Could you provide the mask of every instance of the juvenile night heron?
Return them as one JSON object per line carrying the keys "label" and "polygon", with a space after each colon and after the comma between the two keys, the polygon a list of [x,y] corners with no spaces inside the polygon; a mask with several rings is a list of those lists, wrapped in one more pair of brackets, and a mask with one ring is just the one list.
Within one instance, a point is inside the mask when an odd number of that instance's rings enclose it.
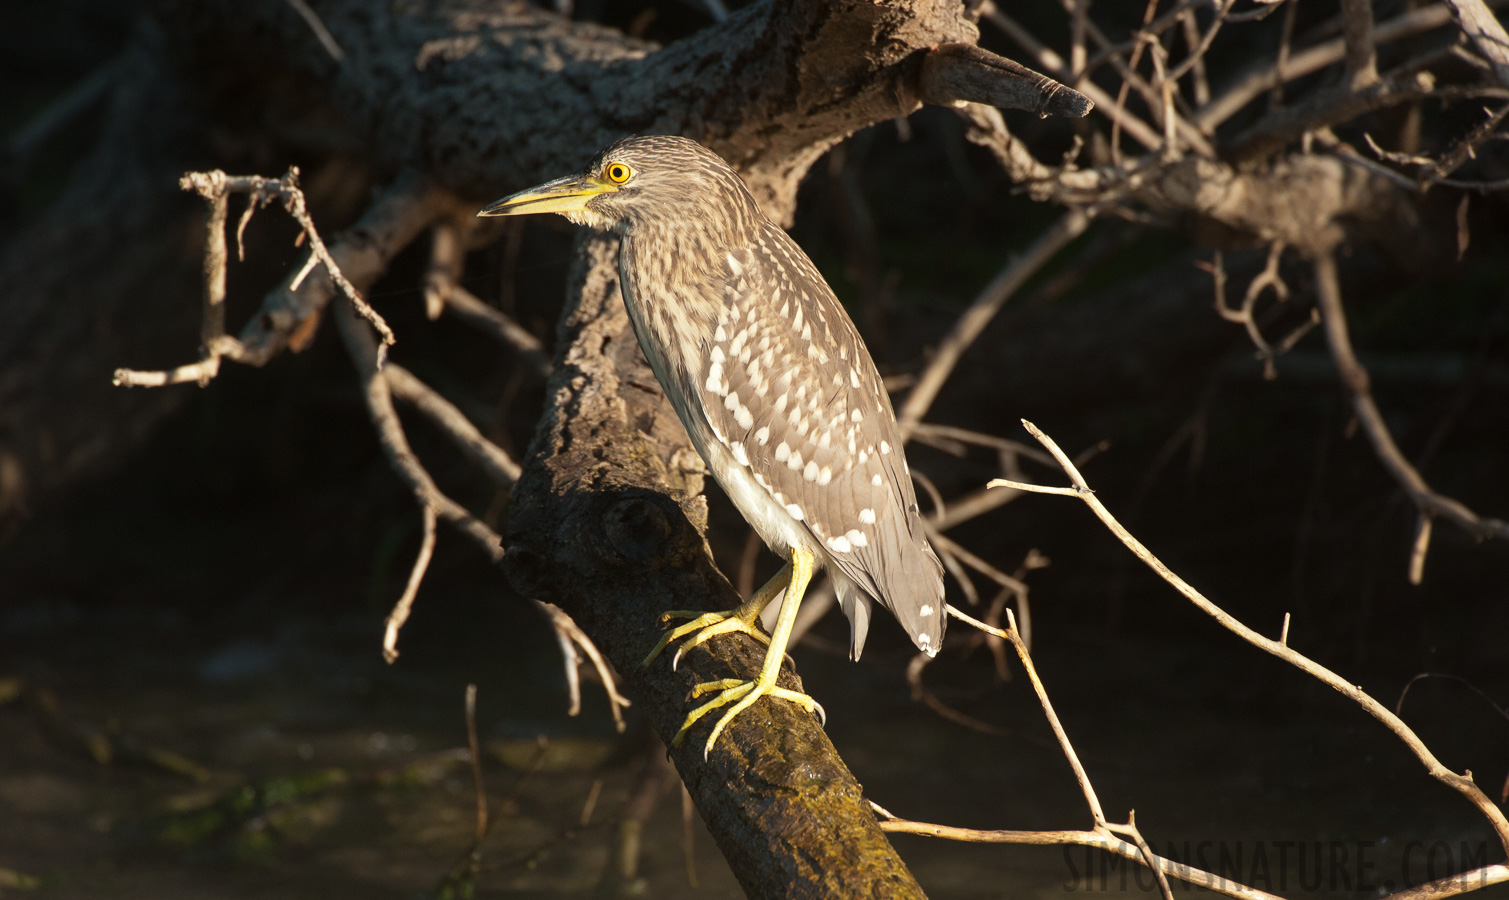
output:
{"label": "juvenile night heron", "polygon": [[[626,309],[644,352],[694,445],[735,505],[771,549],[789,561],[782,571],[737,608],[723,613],[669,612],[666,617],[692,620],[667,632],[645,661],[648,666],[671,641],[692,635],[677,655],[717,635],[741,631],[769,644],[761,673],[755,681],[726,680],[696,686],[692,695],[718,694],[689,714],[676,741],[703,715],[732,702],[707,741],[708,752],[729,720],[764,695],[781,698],[814,710],[813,698],[775,685],[799,604],[816,566],[827,570],[851,627],[851,657],[860,658],[875,602],[889,608],[921,650],[936,654],[945,629],[943,568],[925,538],[895,416],[880,375],[849,316],[803,250],[765,216],[739,177],[721,158],[688,138],[646,135],[620,140],[599,153],[582,172],[512,195],[480,211],[481,217],[551,212],[621,236],[620,277]],[[765,637],[754,623],[762,610],[784,592],[786,596],[772,637]]]}

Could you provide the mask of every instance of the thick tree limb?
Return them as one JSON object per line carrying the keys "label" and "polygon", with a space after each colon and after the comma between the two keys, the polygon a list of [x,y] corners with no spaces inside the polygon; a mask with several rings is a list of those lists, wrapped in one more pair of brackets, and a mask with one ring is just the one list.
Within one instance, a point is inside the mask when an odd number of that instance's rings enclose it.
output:
{"label": "thick tree limb", "polygon": [[921,64],[920,86],[923,100],[938,105],[957,105],[967,102],[985,103],[996,107],[1029,110],[1041,116],[1051,115],[1077,118],[1088,114],[1094,104],[1082,94],[1032,70],[971,44],[954,43],[940,46],[926,53]]}

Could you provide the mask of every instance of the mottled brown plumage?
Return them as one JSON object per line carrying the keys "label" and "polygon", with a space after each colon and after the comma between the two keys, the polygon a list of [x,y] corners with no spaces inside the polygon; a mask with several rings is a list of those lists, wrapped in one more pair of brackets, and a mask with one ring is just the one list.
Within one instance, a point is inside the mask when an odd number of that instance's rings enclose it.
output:
{"label": "mottled brown plumage", "polygon": [[[736,506],[772,549],[790,560],[801,549],[832,575],[843,610],[851,621],[851,656],[860,657],[874,601],[891,610],[920,649],[936,654],[945,628],[942,567],[925,538],[895,416],[878,372],[853,323],[809,258],[759,207],[736,173],[721,158],[685,137],[649,136],[624,139],[601,151],[583,172],[498,201],[482,215],[558,211],[575,222],[621,234],[620,275],[626,307],[644,352],[696,447]],[[759,606],[780,593],[762,590]]]}

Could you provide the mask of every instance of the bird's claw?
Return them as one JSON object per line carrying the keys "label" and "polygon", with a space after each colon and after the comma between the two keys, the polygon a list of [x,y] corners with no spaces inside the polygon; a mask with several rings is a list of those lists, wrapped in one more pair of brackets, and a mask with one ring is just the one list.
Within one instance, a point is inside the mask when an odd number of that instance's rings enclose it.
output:
{"label": "bird's claw", "polygon": [[763,677],[753,680],[726,679],[698,684],[690,692],[689,699],[698,697],[717,691],[719,695],[691,712],[672,741],[672,746],[680,746],[685,740],[690,728],[705,714],[733,702],[733,708],[724,713],[713,728],[704,748],[704,760],[708,757],[719,736],[731,720],[764,695],[796,704],[809,712],[816,712],[822,723],[826,725],[826,713],[815,699],[804,693],[779,687],[773,678],[767,680]]}
{"label": "bird's claw", "polygon": [[719,635],[737,632],[744,633],[767,645],[771,640],[751,622],[738,615],[737,611],[719,612],[670,611],[661,616],[662,625],[676,618],[689,618],[693,620],[664,633],[641,665],[647,667],[673,642],[695,632],[695,636],[679,647],[672,661],[673,670],[679,667],[680,660],[687,651]]}

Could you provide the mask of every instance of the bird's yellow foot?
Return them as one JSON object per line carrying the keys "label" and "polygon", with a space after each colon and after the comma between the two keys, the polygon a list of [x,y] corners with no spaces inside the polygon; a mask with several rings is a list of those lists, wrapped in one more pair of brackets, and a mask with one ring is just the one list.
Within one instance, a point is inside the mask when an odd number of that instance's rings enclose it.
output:
{"label": "bird's yellow foot", "polygon": [[748,635],[767,645],[770,640],[754,623],[758,610],[751,616],[745,617],[745,605],[731,611],[700,613],[696,611],[672,611],[664,613],[661,618],[663,624],[677,618],[689,618],[693,620],[665,633],[643,662],[642,666],[648,666],[661,654],[670,643],[695,632],[695,636],[680,647],[673,658],[672,669],[677,668],[682,657],[687,651],[719,635],[740,632]]}
{"label": "bird's yellow foot", "polygon": [[676,618],[691,618],[691,621],[665,633],[641,665],[649,666],[670,643],[690,634],[697,634],[679,649],[672,662],[673,669],[677,668],[682,657],[687,651],[718,635],[739,632],[746,634],[767,645],[771,640],[755,624],[764,608],[788,587],[792,569],[789,563],[748,599],[733,610],[722,612],[674,611],[664,613],[661,617],[662,625]]}
{"label": "bird's yellow foot", "polygon": [[825,710],[815,699],[803,693],[779,687],[774,676],[763,674],[755,680],[726,679],[696,685],[691,692],[692,699],[718,690],[718,696],[697,708],[690,713],[673,740],[673,746],[679,746],[685,739],[691,727],[704,715],[730,703],[736,704],[722,716],[713,728],[704,749],[705,759],[724,729],[734,717],[745,710],[761,697],[766,696],[795,703],[809,712],[816,712],[825,724]]}
{"label": "bird's yellow foot", "polygon": [[[759,676],[755,680],[727,679],[699,684],[691,692],[692,699],[716,691],[718,695],[689,714],[672,741],[672,746],[680,746],[690,729],[703,715],[731,703],[735,704],[717,722],[704,748],[705,759],[729,722],[764,695],[795,703],[810,712],[816,711],[825,719],[821,706],[809,695],[779,687],[777,681],[800,603],[812,576],[815,559],[811,552],[803,548],[793,548],[787,565],[748,600],[731,612],[705,614],[665,635],[646,660],[646,666],[673,640],[696,631],[697,635],[681,651],[719,634],[742,630],[769,644]],[[768,638],[756,631],[753,624],[763,609],[784,591],[786,595],[773,634]]]}

